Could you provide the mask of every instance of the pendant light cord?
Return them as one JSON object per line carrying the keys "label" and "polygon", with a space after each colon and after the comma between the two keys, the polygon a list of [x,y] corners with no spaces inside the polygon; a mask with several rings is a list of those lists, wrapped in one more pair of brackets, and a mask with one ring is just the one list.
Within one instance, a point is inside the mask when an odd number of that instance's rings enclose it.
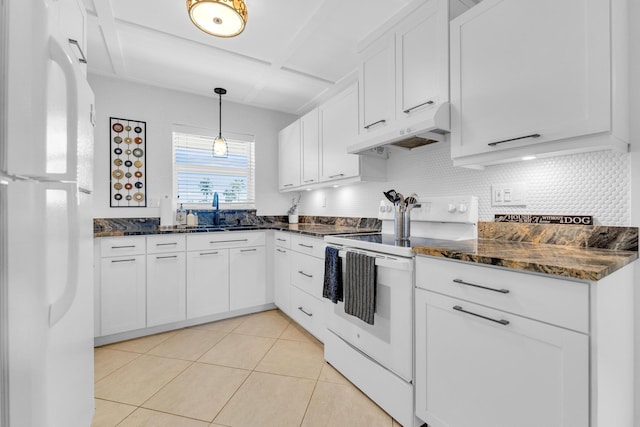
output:
{"label": "pendant light cord", "polygon": [[221,93],[219,93],[219,136],[220,140],[222,138],[221,129]]}

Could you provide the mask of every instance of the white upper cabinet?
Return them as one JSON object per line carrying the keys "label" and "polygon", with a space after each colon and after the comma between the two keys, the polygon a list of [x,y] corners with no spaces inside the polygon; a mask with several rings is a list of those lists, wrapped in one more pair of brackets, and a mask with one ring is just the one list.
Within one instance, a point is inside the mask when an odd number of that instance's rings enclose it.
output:
{"label": "white upper cabinet", "polygon": [[396,111],[398,121],[401,128],[418,124],[422,120],[429,117],[431,107],[449,101],[449,46],[448,39],[449,25],[448,1],[429,1],[416,13],[407,18],[396,31],[395,37],[396,45]]}
{"label": "white upper cabinet", "polygon": [[615,65],[624,50],[616,44],[618,34],[624,33],[624,13],[618,0],[568,0],[560,2],[552,0],[485,0],[451,22],[451,151],[455,166],[475,166],[517,160],[527,155],[554,155],[614,148],[623,151],[627,151],[627,70]]}
{"label": "white upper cabinet", "polygon": [[395,24],[383,29],[379,37],[363,50],[359,69],[360,95],[360,110],[359,135],[356,142],[348,147],[349,153],[363,153],[380,146],[392,144],[406,148],[412,148],[429,143],[444,140],[444,134],[450,130],[449,111],[449,18],[467,8],[457,0],[430,0],[416,5],[402,18],[395,19]]}
{"label": "white upper cabinet", "polygon": [[328,181],[356,176],[360,174],[360,156],[346,153],[346,145],[354,141],[358,133],[358,96],[357,85],[353,84],[348,89],[331,99],[320,107],[321,137],[321,168],[320,181]]}
{"label": "white upper cabinet", "polygon": [[364,135],[377,135],[394,123],[395,119],[395,39],[391,33],[367,49],[359,69],[359,79],[361,87],[360,94],[360,133]]}
{"label": "white upper cabinet", "polygon": [[301,136],[300,132],[301,128],[300,121],[297,120],[279,132],[279,190],[286,190],[300,186],[301,180]]}
{"label": "white upper cabinet", "polygon": [[300,120],[301,128],[302,168],[302,185],[317,183],[319,179],[319,122],[318,109],[315,109],[305,115]]}

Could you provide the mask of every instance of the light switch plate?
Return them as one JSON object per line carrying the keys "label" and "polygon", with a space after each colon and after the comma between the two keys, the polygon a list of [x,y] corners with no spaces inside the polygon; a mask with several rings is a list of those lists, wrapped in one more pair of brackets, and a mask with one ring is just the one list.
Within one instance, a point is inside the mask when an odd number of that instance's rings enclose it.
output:
{"label": "light switch plate", "polygon": [[526,183],[520,182],[518,183],[492,184],[491,188],[491,194],[492,206],[526,206],[527,200],[527,187]]}

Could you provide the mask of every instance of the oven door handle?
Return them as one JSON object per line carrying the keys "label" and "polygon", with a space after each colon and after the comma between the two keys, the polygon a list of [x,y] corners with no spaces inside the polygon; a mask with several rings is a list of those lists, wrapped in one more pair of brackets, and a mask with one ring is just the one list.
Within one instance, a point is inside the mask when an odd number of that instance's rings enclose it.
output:
{"label": "oven door handle", "polygon": [[413,258],[402,258],[400,257],[396,258],[388,255],[384,255],[377,253],[360,250],[350,250],[340,250],[338,255],[342,258],[346,259],[346,255],[348,251],[364,254],[376,258],[375,263],[377,267],[391,268],[392,269],[407,271],[412,271],[413,267]]}

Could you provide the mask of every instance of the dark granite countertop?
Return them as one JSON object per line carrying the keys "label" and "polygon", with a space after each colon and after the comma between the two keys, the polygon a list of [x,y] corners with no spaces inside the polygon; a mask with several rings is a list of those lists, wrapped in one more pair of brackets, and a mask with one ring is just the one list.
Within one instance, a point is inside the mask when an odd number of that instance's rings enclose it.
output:
{"label": "dark granite countertop", "polygon": [[267,224],[221,226],[179,227],[178,226],[168,227],[157,227],[141,229],[98,231],[94,233],[94,237],[132,236],[139,235],[150,235],[194,233],[246,231],[257,230],[274,230],[291,232],[318,237],[322,237],[326,235],[361,233],[369,233],[378,232],[380,229],[373,228],[343,225],[318,224],[310,223],[289,224],[287,223],[269,223]]}
{"label": "dark granite countertop", "polygon": [[597,281],[638,259],[638,228],[627,227],[565,226],[564,227],[516,225],[498,225],[490,223],[480,223],[479,228],[479,238],[474,240],[454,241],[440,241],[428,246],[417,246],[412,248],[416,254],[439,257],[462,261],[503,267],[513,269],[584,280]]}

